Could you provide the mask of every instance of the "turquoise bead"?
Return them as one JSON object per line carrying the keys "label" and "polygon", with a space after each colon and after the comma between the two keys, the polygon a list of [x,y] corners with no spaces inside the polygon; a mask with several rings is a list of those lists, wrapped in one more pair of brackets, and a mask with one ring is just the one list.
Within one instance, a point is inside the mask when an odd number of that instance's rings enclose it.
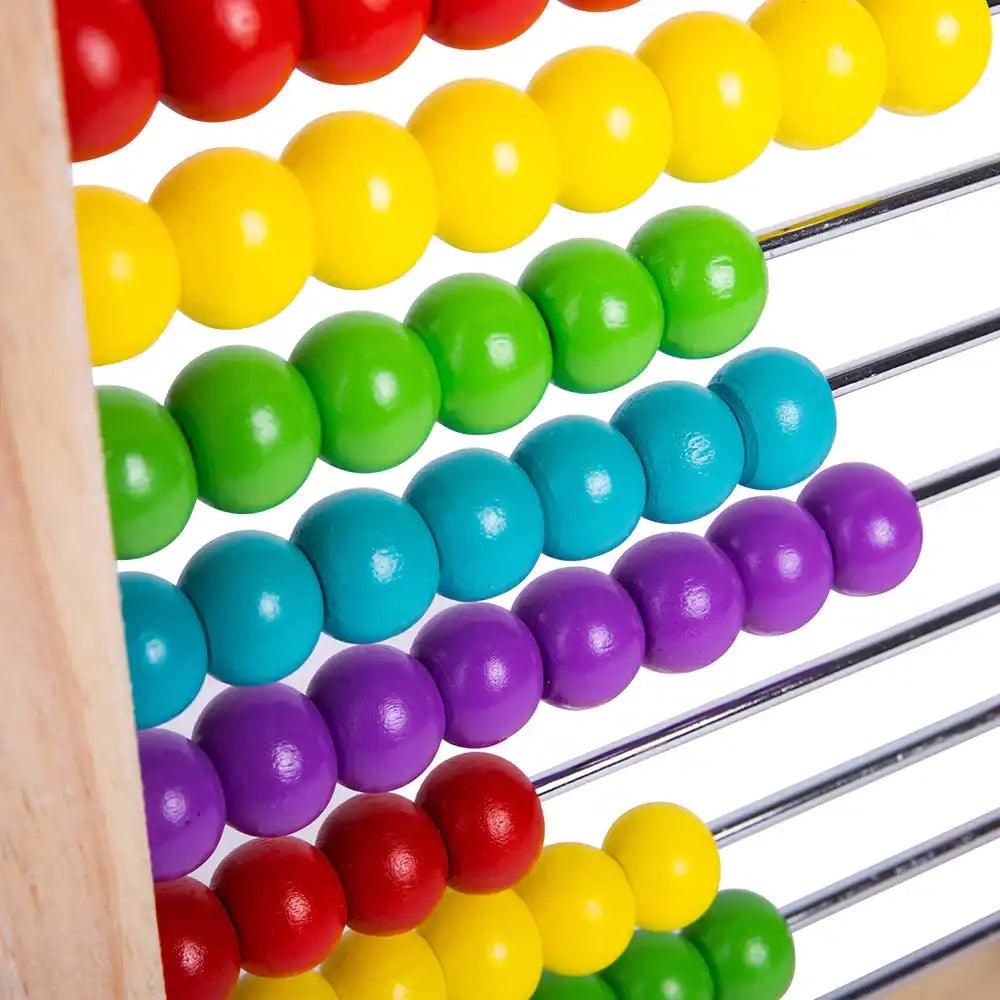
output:
{"label": "turquoise bead", "polygon": [[641,460],[647,483],[646,517],[659,523],[678,524],[695,520],[715,510],[725,502],[737,485],[744,466],[743,441],[736,418],[718,396],[704,388],[688,382],[666,382],[642,390],[634,394],[621,405],[612,418],[611,424],[629,440]]}
{"label": "turquoise bead", "polygon": [[305,552],[319,576],[325,602],[325,631],[338,640],[354,643],[379,642],[406,630],[423,616],[435,596],[439,580],[439,558],[430,529],[412,505],[399,498],[377,490],[361,489],[340,492],[315,504],[300,518],[291,538]]}
{"label": "turquoise bead", "polygon": [[545,522],[544,552],[551,557],[568,561],[585,559],[611,551],[630,536],[642,514],[646,501],[646,481],[642,465],[634,448],[620,432],[605,422],[583,416],[568,416],[551,421],[530,432],[514,451],[512,458],[528,474],[540,498]]}
{"label": "turquoise bead", "polygon": [[303,553],[291,542],[263,532],[240,531],[218,537],[200,549],[190,560],[180,577],[179,586],[200,614],[208,639],[210,675],[228,684],[246,686],[267,684],[283,679],[303,664],[315,647],[323,622],[323,599],[317,575]]}
{"label": "turquoise bead", "polygon": [[476,601],[498,596],[521,582],[533,568],[542,551],[545,529],[541,503],[530,479],[520,467],[504,456],[486,450],[469,449],[452,453],[429,464],[416,475],[404,494],[429,525],[441,559],[440,594],[456,601]]}
{"label": "turquoise bead", "polygon": [[206,676],[208,657],[205,633],[195,610],[188,598],[174,585],[156,576],[135,572],[126,572],[119,575],[121,606],[136,725],[140,729],[159,725],[174,718],[190,705],[200,690]]}
{"label": "turquoise bead", "polygon": [[780,489],[803,481],[820,468],[832,448],[836,433],[836,412],[832,391],[823,373],[807,358],[788,350],[764,348],[748,352],[723,366],[708,387],[726,402],[738,420],[745,443],[745,464],[740,480],[743,485],[760,490]]}

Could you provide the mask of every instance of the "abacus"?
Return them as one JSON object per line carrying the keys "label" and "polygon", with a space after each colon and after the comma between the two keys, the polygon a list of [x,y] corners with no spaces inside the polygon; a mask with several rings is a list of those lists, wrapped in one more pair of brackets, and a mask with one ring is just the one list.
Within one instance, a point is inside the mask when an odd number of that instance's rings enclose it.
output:
{"label": "abacus", "polygon": [[[969,627],[1000,611],[1000,586],[989,587],[542,771],[532,779],[502,755],[544,705],[586,713],[613,708],[641,676],[666,704],[695,671],[722,669],[739,636],[784,637],[826,617],[851,630],[848,598],[883,596],[919,574],[924,508],[1000,478],[1000,449],[908,483],[864,460],[829,464],[842,397],[998,340],[1000,311],[934,331],[889,330],[887,347],[823,370],[800,351],[743,345],[767,313],[770,261],[1000,184],[1000,156],[985,158],[759,232],[670,188],[624,248],[591,233],[541,248],[511,281],[489,273],[437,275],[401,318],[350,308],[313,323],[286,358],[256,343],[211,346],[213,335],[280,321],[313,277],[340,302],[406,278],[435,238],[460,256],[515,250],[554,214],[623,210],[660,182],[720,182],[749,168],[773,141],[791,150],[821,150],[852,139],[880,108],[916,118],[948,110],[974,89],[989,61],[993,0],[768,0],[745,22],[721,13],[680,13],[654,26],[633,54],[603,45],[568,50],[543,65],[523,90],[489,78],[451,81],[421,99],[405,127],[371,112],[338,110],[277,138],[279,158],[229,144],[168,164],[148,203],[109,186],[69,185],[67,166],[138,144],[157,103],[220,134],[277,99],[297,67],[319,84],[359,86],[399,72],[425,35],[450,49],[483,50],[514,41],[543,16],[547,0],[60,0],[16,7],[0,24],[0,217],[0,369],[7,686],[0,797],[11,832],[0,851],[0,992],[2,996],[270,1000],[777,1000],[794,986],[797,935],[809,926],[1000,837],[997,808],[782,906],[724,879],[720,850],[997,729],[1000,697],[965,709],[706,823],[659,787],[610,825],[602,846],[546,842],[546,802]],[[822,997],[974,996],[996,990],[996,912]],[[168,346],[178,314],[198,332],[198,356],[176,373],[161,401],[93,371]],[[193,511],[214,508],[222,531],[192,555],[175,582],[129,565],[188,539]],[[284,534],[242,529],[238,521],[298,500],[313,475],[337,474]],[[504,434],[526,423],[515,446],[439,448],[435,426],[466,438]],[[582,19],[615,18],[637,0],[563,0]],[[409,486],[392,492],[369,478],[407,464]],[[684,365],[720,357],[710,381],[685,380]],[[563,393],[555,419],[536,420],[550,383]],[[891,440],[906,429],[886,418],[871,432]],[[644,520],[665,529],[633,541]]]}

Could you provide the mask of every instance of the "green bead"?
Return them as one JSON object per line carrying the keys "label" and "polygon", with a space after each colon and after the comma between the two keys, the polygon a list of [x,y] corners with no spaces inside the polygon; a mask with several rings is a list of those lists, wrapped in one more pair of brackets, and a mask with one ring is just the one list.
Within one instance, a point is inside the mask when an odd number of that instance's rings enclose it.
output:
{"label": "green bead", "polygon": [[618,1000],[614,992],[599,976],[571,977],[558,975],[545,970],[539,985],[532,996],[531,1000]]}
{"label": "green bead", "polygon": [[766,263],[756,237],[731,216],[705,207],[686,207],[667,211],[643,225],[632,239],[628,249],[646,266],[656,282],[665,307],[666,325],[660,350],[669,355],[685,358],[706,358],[724,354],[742,342],[758,322],[767,298],[768,282]]}
{"label": "green bead", "polygon": [[308,476],[319,453],[320,425],[315,403],[302,376],[285,360],[260,348],[234,346],[215,349],[195,359],[180,372],[167,395],[166,405],[187,436],[194,458],[201,498],[210,505],[228,512],[249,513],[273,508],[295,493]]}
{"label": "green bead", "polygon": [[159,550],[175,539],[186,525],[197,497],[197,483],[190,450],[179,427],[165,408],[152,399],[131,389],[108,386],[97,389],[97,400],[113,535],[117,557],[121,559],[139,558]]}
{"label": "green bead", "polygon": [[777,909],[763,897],[745,890],[727,890],[720,893],[705,915],[682,933],[700,951],[712,974],[716,989],[716,1000],[777,1000],[785,994],[793,979],[795,967],[794,943],[786,923]]}
{"label": "green bead", "polygon": [[441,424],[459,432],[469,434],[488,434],[508,429],[526,418],[535,408],[552,378],[552,350],[547,329],[534,304],[519,288],[497,278],[473,273],[443,279],[430,287],[415,301],[405,321],[423,340],[435,361],[441,382]]}
{"label": "green bead", "polygon": [[291,361],[303,375],[316,400],[322,425],[322,457],[333,466],[355,472],[374,472],[394,467],[412,456],[426,440],[437,418],[440,401],[440,386],[432,358],[418,336],[393,319],[376,313],[348,312],[320,322],[305,335],[292,353]]}
{"label": "green bead", "polygon": [[715,989],[710,971],[697,948],[679,935],[671,933],[657,933],[640,930],[635,933],[627,949],[615,963],[600,974],[611,987],[617,1000],[714,1000]]}
{"label": "green bead", "polygon": [[660,345],[665,324],[662,302],[649,273],[635,258],[617,246],[595,239],[574,239],[553,246],[531,261],[519,283],[540,310],[549,328],[554,354],[553,382],[562,389],[582,393],[604,392],[632,381],[646,368]]}

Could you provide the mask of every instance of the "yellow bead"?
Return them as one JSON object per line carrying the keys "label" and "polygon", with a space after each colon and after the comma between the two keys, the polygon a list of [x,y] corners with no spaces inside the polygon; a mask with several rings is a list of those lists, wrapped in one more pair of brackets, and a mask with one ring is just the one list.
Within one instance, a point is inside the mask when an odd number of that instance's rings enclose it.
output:
{"label": "yellow bead", "polygon": [[983,0],[861,0],[881,31],[888,55],[888,85],[882,104],[891,111],[914,115],[934,114],[955,105],[969,93],[980,79],[988,61],[992,42],[992,27],[989,9]]}
{"label": "yellow bead", "polygon": [[103,187],[83,186],[75,189],[74,196],[80,270],[92,364],[105,365],[125,360],[143,352],[160,336],[178,307],[180,294],[180,280],[175,249],[166,228],[154,210],[143,202],[126,194]]}
{"label": "yellow bead", "polygon": [[635,895],[637,923],[643,929],[660,932],[674,931],[690,925],[706,912],[718,893],[720,878],[720,860],[717,845],[709,829],[692,813],[678,806],[665,803],[652,803],[629,810],[615,822],[604,841],[604,850],[622,866]]}
{"label": "yellow bead", "polygon": [[191,319],[222,330],[249,327],[275,316],[295,297],[312,271],[314,263],[314,224],[309,202],[294,175],[278,162],[253,151],[229,148],[210,150],[193,156],[170,171],[155,190],[150,202],[164,220],[176,247],[181,273],[181,308]]}
{"label": "yellow bead", "polygon": [[624,206],[642,195],[665,169],[671,145],[672,123],[670,106],[662,87],[649,69],[631,55],[610,48],[594,47],[572,50],[550,61],[533,77],[527,92],[546,113],[556,138],[562,172],[559,203],[580,212],[603,212]]}
{"label": "yellow bead", "polygon": [[297,976],[273,979],[246,975],[241,977],[229,1000],[338,1000],[338,996],[328,982],[321,976],[313,971]]}
{"label": "yellow bead", "polygon": [[780,95],[776,64],[762,40],[743,23],[725,14],[704,12],[681,15],[668,21],[647,37],[638,50],[638,57],[652,69],[666,91],[673,113],[674,141],[667,169],[671,175],[687,181],[712,182],[735,174],[754,161],[774,137],[780,113]]}
{"label": "yellow bead", "polygon": [[408,127],[427,153],[437,184],[440,209],[437,235],[459,249],[486,252],[508,248],[530,235],[542,221],[558,194],[559,166],[554,136],[545,115],[527,95],[507,85],[487,80],[460,80],[436,90],[415,110]]}
{"label": "yellow bead", "polygon": [[546,847],[532,870],[514,889],[530,909],[541,935],[545,968],[552,972],[568,976],[591,975],[611,965],[625,950],[635,929],[635,898],[623,870],[615,860],[602,850],[582,844],[564,843]]}
{"label": "yellow bead", "polygon": [[446,1000],[447,994],[444,975],[431,947],[416,932],[386,937],[374,937],[348,931],[322,967],[322,972],[343,1000]]}
{"label": "yellow bead", "polygon": [[783,109],[775,139],[782,144],[804,150],[829,147],[850,137],[864,126],[881,103],[887,85],[887,62],[885,46],[873,18],[857,0],[767,0],[751,17],[750,26],[761,35],[776,60],[781,85]]}
{"label": "yellow bead", "polygon": [[489,895],[465,895],[449,889],[436,910],[419,930],[437,956],[444,973],[448,1000],[529,1000],[538,984],[542,973],[542,947],[538,930],[527,908],[518,896],[511,890]]}
{"label": "yellow bead", "polygon": [[355,111],[324,116],[307,126],[291,140],[281,160],[296,175],[312,205],[316,223],[316,276],[332,286],[349,289],[367,289],[391,282],[409,270],[420,258],[433,235],[437,219],[437,192],[428,159],[412,135],[401,126],[375,115]]}

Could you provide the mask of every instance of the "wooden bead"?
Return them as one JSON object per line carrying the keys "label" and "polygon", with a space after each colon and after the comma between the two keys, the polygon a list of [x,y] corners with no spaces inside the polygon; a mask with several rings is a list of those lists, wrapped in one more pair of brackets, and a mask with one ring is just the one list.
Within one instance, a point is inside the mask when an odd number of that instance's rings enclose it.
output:
{"label": "wooden bead", "polygon": [[549,0],[436,0],[427,34],[436,41],[453,48],[466,49],[486,49],[502,45],[521,35],[537,20]]}

